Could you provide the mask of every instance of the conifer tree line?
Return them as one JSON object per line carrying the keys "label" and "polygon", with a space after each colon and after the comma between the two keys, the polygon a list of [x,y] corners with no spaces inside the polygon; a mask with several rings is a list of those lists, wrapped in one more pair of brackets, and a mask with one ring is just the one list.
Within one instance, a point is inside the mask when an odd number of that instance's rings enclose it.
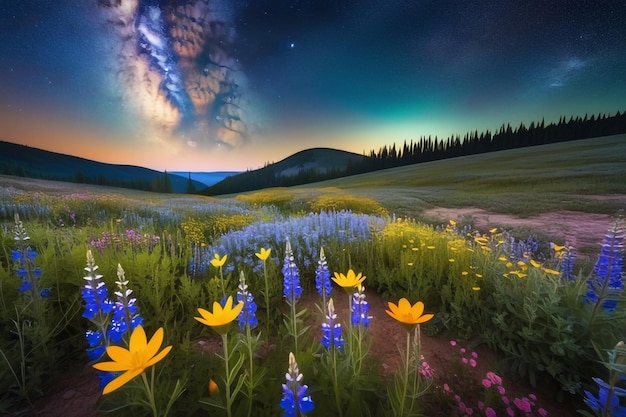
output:
{"label": "conifer tree line", "polygon": [[397,147],[395,143],[390,146],[384,146],[377,151],[371,150],[368,159],[363,162],[363,166],[349,167],[355,170],[350,174],[359,173],[417,163],[504,150],[605,136],[626,133],[626,112],[622,113],[618,111],[613,117],[602,114],[567,119],[562,116],[557,123],[546,125],[543,119],[539,123],[532,122],[528,127],[523,123],[514,128],[510,124],[502,125],[497,132],[493,133],[488,130],[480,133],[476,131],[467,133],[462,138],[458,135],[451,136],[446,139],[428,136],[416,141],[405,142],[401,147]]}
{"label": "conifer tree line", "polygon": [[294,175],[282,175],[275,172],[271,163],[260,169],[241,173],[227,178],[200,192],[206,195],[232,194],[265,188],[293,186],[401,166],[450,158],[525,147],[606,136],[626,133],[626,112],[618,112],[613,116],[602,114],[580,117],[561,117],[558,122],[546,125],[543,119],[539,122],[532,122],[528,127],[523,123],[514,128],[509,124],[504,124],[494,133],[488,130],[484,132],[475,131],[467,133],[462,137],[456,134],[445,139],[431,136],[423,137],[416,141],[405,141],[400,147],[395,144],[382,146],[378,151],[372,150],[360,161],[350,162],[344,167],[339,167],[321,172],[315,168],[303,170]]}

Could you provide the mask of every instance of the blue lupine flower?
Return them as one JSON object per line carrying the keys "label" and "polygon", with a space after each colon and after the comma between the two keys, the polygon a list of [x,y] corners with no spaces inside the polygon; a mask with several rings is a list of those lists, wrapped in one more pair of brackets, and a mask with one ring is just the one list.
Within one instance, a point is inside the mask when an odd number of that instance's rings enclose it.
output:
{"label": "blue lupine flower", "polygon": [[99,387],[100,385],[100,390],[103,390],[106,385],[121,374],[121,372],[98,372],[98,375],[100,379]]}
{"label": "blue lupine flower", "polygon": [[324,252],[323,247],[320,250],[320,258],[318,262],[318,266],[315,273],[316,277],[315,279],[317,292],[322,296],[324,300],[330,297],[332,292],[332,287],[330,278],[330,274]]}
{"label": "blue lupine flower", "polygon": [[326,317],[326,321],[322,323],[322,344],[325,348],[329,349],[336,347],[343,352],[345,341],[342,337],[342,331],[341,324],[337,322],[337,315],[335,312],[332,297],[328,303],[328,314]]}
{"label": "blue lupine flower", "polygon": [[11,251],[11,260],[16,263],[15,268],[16,275],[21,279],[21,283],[17,290],[18,292],[23,293],[33,290],[33,294],[30,294],[31,297],[41,296],[38,289],[37,280],[41,278],[42,274],[41,268],[35,267],[34,263],[38,253],[29,246],[26,246],[27,241],[30,239],[23,224],[20,220],[19,215],[15,214],[15,221],[14,239],[17,243],[18,249]]}
{"label": "blue lupine flower", "polygon": [[[599,257],[593,269],[594,277],[587,280],[588,291],[584,298],[587,303],[595,303],[601,298],[616,296],[622,293],[624,286],[622,281],[623,261],[623,254],[625,233],[621,224],[618,219],[614,225],[609,228],[609,232],[604,237]],[[604,299],[602,306],[606,311],[613,311],[617,305],[616,299]]]}
{"label": "blue lupine flower", "polygon": [[611,386],[600,378],[594,377],[592,380],[598,384],[599,388],[597,397],[587,390],[584,391],[585,395],[584,402],[595,412],[603,415],[607,409],[611,414],[611,416],[620,417],[626,417],[626,407],[619,405],[619,396],[626,396],[626,390],[618,387],[613,387],[612,395],[609,399],[609,392],[611,392]]}
{"label": "blue lupine flower", "polygon": [[32,289],[32,285],[27,280],[23,280],[21,284],[18,288],[17,291],[21,293],[28,291]]}
{"label": "blue lupine flower", "polygon": [[40,297],[43,298],[49,298],[51,295],[51,288],[43,288],[40,292]]}
{"label": "blue lupine flower", "polygon": [[237,318],[240,329],[243,329],[246,324],[252,328],[258,324],[258,320],[256,317],[257,306],[252,295],[248,290],[248,285],[246,284],[243,272],[240,272],[240,279],[239,290],[237,293],[237,303],[244,301],[244,305]]}
{"label": "blue lupine flower", "polygon": [[85,334],[86,339],[90,347],[87,349],[87,353],[90,359],[96,360],[103,356],[105,352],[106,347],[104,345],[103,334],[99,331],[87,330]]}
{"label": "blue lupine flower", "polygon": [[120,343],[123,337],[127,332],[130,333],[138,326],[143,324],[143,319],[138,313],[138,309],[136,305],[136,299],[127,297],[133,290],[126,290],[125,292],[126,296],[120,297],[118,291],[118,301],[115,302],[113,309],[113,313],[107,334],[111,342],[116,343]]}
{"label": "blue lupine flower", "polygon": [[286,383],[282,384],[283,396],[279,405],[284,411],[283,417],[297,417],[306,414],[314,409],[314,404],[310,395],[307,395],[308,385],[300,385],[303,375],[299,371],[294,355],[290,351],[289,358],[289,367],[286,376]]}
{"label": "blue lupine flower", "polygon": [[286,245],[286,252],[282,272],[284,277],[283,284],[283,293],[286,298],[288,303],[292,304],[298,300],[302,293],[302,288],[300,285],[299,271],[295,261],[289,240]]}
{"label": "blue lupine flower", "polygon": [[372,316],[368,315],[369,309],[370,309],[369,304],[366,300],[365,289],[363,285],[359,285],[357,289],[353,295],[351,317],[351,322],[353,326],[359,326],[368,327],[371,320]]}
{"label": "blue lupine flower", "polygon": [[[83,278],[86,280],[85,285],[81,291],[81,294],[85,302],[85,310],[82,317],[92,320],[98,314],[108,315],[113,309],[113,303],[107,299],[108,291],[105,283],[101,281],[102,275],[96,273],[98,267],[94,262],[90,251],[88,251],[88,265],[85,269],[89,274]],[[89,259],[91,255],[91,265]]]}
{"label": "blue lupine flower", "polygon": [[106,285],[102,280],[102,275],[97,273],[98,267],[95,263],[91,250],[87,250],[87,266],[84,268],[87,274],[84,278],[86,283],[80,292],[85,302],[85,309],[83,317],[88,319],[97,326],[97,331],[87,330],[85,334],[86,340],[89,346],[87,353],[90,359],[97,360],[105,353],[105,349],[108,344],[107,336],[104,333],[109,321],[110,314],[114,307],[114,303],[110,300],[106,298],[108,294]]}

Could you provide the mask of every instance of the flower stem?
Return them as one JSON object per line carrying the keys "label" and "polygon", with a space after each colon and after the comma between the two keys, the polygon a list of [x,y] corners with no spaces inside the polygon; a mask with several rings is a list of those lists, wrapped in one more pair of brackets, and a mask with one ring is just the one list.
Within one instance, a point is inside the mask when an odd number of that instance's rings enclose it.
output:
{"label": "flower stem", "polygon": [[159,417],[154,396],[154,367],[152,367],[151,372],[151,379],[149,383],[145,371],[141,375],[144,386],[145,391],[148,398],[148,402],[152,411],[153,417]]}
{"label": "flower stem", "polygon": [[223,268],[221,265],[219,268],[220,270],[221,284],[223,295],[223,299],[226,299],[225,286],[224,278],[223,273]]}
{"label": "flower stem", "polygon": [[247,415],[251,416],[252,405],[253,401],[253,390],[255,381],[254,378],[254,368],[253,357],[252,340],[251,331],[249,323],[246,323],[246,332],[248,352],[249,367],[249,371],[248,398],[248,410]]}
{"label": "flower stem", "polygon": [[269,289],[268,276],[267,271],[266,260],[263,261],[264,272],[265,294],[266,314],[266,318],[267,336],[269,340],[270,330],[270,308]]}
{"label": "flower stem", "polygon": [[226,409],[228,417],[232,417],[232,405],[230,381],[229,353],[228,346],[228,342],[227,331],[221,334],[222,337],[224,352],[225,372],[226,376],[225,381],[226,403]]}
{"label": "flower stem", "polygon": [[405,366],[403,378],[403,394],[400,400],[400,405],[399,409],[400,415],[404,415],[405,401],[407,395],[409,375],[410,348],[410,331],[407,331],[406,342],[406,347]]}
{"label": "flower stem", "polygon": [[341,404],[339,388],[338,381],[337,373],[336,352],[337,350],[335,346],[331,346],[332,351],[333,367],[333,386],[335,394],[335,397],[338,415],[341,417],[343,417],[343,414]]}

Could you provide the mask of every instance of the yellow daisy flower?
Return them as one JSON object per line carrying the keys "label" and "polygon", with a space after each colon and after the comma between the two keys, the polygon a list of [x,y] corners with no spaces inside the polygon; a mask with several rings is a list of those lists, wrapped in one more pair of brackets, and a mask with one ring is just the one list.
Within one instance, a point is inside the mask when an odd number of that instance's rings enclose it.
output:
{"label": "yellow daisy flower", "polygon": [[159,352],[164,336],[164,331],[162,327],[157,330],[151,339],[147,341],[146,335],[142,326],[137,326],[133,331],[131,335],[128,349],[118,346],[107,346],[106,351],[111,360],[108,362],[102,362],[91,365],[96,369],[108,372],[125,372],[110,382],[104,387],[103,394],[107,394],[113,392],[127,383],[137,376],[141,375],[146,369],[162,360],[170,351],[173,346],[168,346]]}

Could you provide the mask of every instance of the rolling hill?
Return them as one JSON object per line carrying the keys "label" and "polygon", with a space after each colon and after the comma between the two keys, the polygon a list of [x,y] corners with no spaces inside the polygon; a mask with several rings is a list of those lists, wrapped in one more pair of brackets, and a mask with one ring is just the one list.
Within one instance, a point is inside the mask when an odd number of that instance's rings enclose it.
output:
{"label": "rolling hill", "polygon": [[313,148],[298,152],[278,162],[270,164],[260,169],[243,172],[226,178],[200,192],[206,195],[216,195],[229,194],[279,186],[289,186],[314,182],[346,175],[350,167],[369,158],[355,153],[329,148]]}
{"label": "rolling hill", "polygon": [[[0,174],[72,182],[104,185],[145,190],[152,190],[156,184],[164,181],[165,173],[137,166],[108,164],[77,157],[12,143],[0,141]],[[186,192],[188,187],[188,176],[168,175],[173,192],[182,193]],[[201,189],[205,187],[203,183],[196,181],[191,182],[195,190]]]}

